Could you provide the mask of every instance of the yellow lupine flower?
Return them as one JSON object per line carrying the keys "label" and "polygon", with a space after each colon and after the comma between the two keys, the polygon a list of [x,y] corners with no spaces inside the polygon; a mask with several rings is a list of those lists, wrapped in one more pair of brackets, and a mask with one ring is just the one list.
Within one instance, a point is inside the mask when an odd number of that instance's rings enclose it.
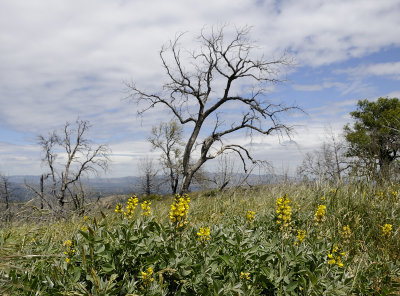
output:
{"label": "yellow lupine flower", "polygon": [[249,211],[251,210],[247,211],[247,216],[246,214],[247,219],[249,222],[253,222],[255,218],[255,212],[253,211]]}
{"label": "yellow lupine flower", "polygon": [[141,205],[141,207],[143,211],[142,215],[146,216],[150,215],[151,211],[151,207],[150,209],[151,202],[144,201]]}
{"label": "yellow lupine flower", "polygon": [[390,224],[384,224],[386,225],[382,226],[382,235],[385,237],[390,237],[392,233],[392,225]]}
{"label": "yellow lupine flower", "polygon": [[326,210],[326,206],[324,205],[319,205],[317,210],[314,216],[314,220],[318,223],[320,223],[324,221],[325,219]]}
{"label": "yellow lupine flower", "polygon": [[144,288],[145,288],[149,285],[154,281],[153,273],[153,269],[150,267],[145,271],[141,271],[141,276]]}
{"label": "yellow lupine flower", "polygon": [[115,212],[118,213],[123,213],[124,211],[121,203],[118,203],[115,208]]}
{"label": "yellow lupine flower", "polygon": [[250,280],[250,273],[246,272],[248,273],[242,272],[241,271],[240,278],[241,279],[246,280]]}
{"label": "yellow lupine flower", "polygon": [[341,260],[341,257],[345,255],[345,252],[341,251],[341,250],[338,245],[335,244],[332,249],[332,251],[329,255],[328,253],[328,262],[326,262],[330,265],[335,265],[335,264],[340,267],[343,267],[343,264]]}
{"label": "yellow lupine flower", "polygon": [[206,242],[206,241],[210,240],[210,228],[208,227],[201,227],[200,226],[199,231],[198,233],[197,231],[198,241],[202,242]]}
{"label": "yellow lupine flower", "polygon": [[177,228],[183,226],[188,223],[187,222],[187,217],[189,210],[189,206],[190,200],[189,196],[186,194],[182,197],[176,194],[174,201],[171,205],[171,209],[169,213],[170,219],[170,220]]}
{"label": "yellow lupine flower", "polygon": [[343,226],[342,231],[342,237],[345,239],[349,239],[351,236],[351,230],[349,226],[350,225],[345,225],[347,226]]}
{"label": "yellow lupine flower", "polygon": [[298,230],[297,233],[297,242],[296,240],[295,245],[301,244],[303,241],[306,235],[306,231],[304,230],[305,231],[301,230]]}
{"label": "yellow lupine flower", "polygon": [[126,208],[126,212],[124,212],[124,217],[127,218],[131,219],[132,218],[134,214],[134,210],[135,210],[139,202],[137,197],[135,196],[133,196],[128,199]]}
{"label": "yellow lupine flower", "polygon": [[68,264],[70,260],[70,257],[74,256],[76,251],[75,252],[74,243],[70,240],[66,240],[68,241],[65,241],[63,245],[64,245],[65,248],[64,255],[68,256],[67,257],[65,260]]}
{"label": "yellow lupine flower", "polygon": [[276,202],[276,209],[277,219],[276,223],[283,226],[281,226],[281,230],[282,230],[290,225],[291,221],[292,210],[290,205],[290,201],[287,196],[286,194],[282,197],[277,199]]}

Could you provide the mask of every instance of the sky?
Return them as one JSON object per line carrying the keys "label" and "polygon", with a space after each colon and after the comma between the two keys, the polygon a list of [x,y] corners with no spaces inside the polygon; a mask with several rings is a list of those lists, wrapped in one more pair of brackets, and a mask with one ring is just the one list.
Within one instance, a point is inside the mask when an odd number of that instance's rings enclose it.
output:
{"label": "sky", "polygon": [[[302,107],[304,113],[289,113],[282,119],[295,128],[290,138],[271,136],[256,136],[251,139],[243,133],[233,135],[226,141],[246,145],[258,159],[269,161],[277,172],[295,173],[296,168],[306,153],[317,149],[327,138],[327,130],[340,135],[345,124],[351,122],[350,112],[354,110],[359,99],[375,100],[379,97],[400,97],[400,0],[332,0],[328,1],[312,0],[253,1],[243,0],[164,1],[92,0],[36,0],[32,1],[12,0],[0,0],[0,172],[10,175],[38,175],[47,169],[41,162],[42,155],[36,137],[62,128],[66,121],[73,122],[78,118],[90,121],[92,126],[87,136],[96,144],[107,144],[112,150],[109,171],[101,176],[114,177],[140,175],[138,163],[143,157],[158,158],[158,151],[152,151],[147,139],[153,126],[163,121],[170,121],[173,117],[166,109],[157,108],[141,117],[137,116],[138,106],[127,99],[126,82],[134,81],[138,87],[153,91],[159,90],[167,79],[159,57],[159,50],[179,33],[184,31],[184,47],[190,49],[198,46],[194,38],[202,31],[224,25],[229,29],[246,26],[251,27],[250,37],[257,45],[256,53],[273,58],[286,51],[295,60],[295,66],[283,70],[280,77],[285,83],[270,86],[266,100]],[[241,110],[231,111],[231,116],[239,115]],[[217,162],[210,163],[208,167],[212,171]]]}

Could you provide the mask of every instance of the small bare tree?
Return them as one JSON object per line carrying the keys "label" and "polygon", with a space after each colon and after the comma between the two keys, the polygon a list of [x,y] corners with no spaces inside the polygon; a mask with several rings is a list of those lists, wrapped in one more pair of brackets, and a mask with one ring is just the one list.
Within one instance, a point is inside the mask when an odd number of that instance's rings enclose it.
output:
{"label": "small bare tree", "polygon": [[4,198],[5,206],[5,218],[6,222],[9,222],[11,218],[10,200],[14,191],[14,189],[12,186],[8,176],[1,174],[0,175],[0,195],[3,200]]}
{"label": "small bare tree", "polygon": [[168,177],[171,189],[172,194],[176,194],[178,189],[179,180],[181,176],[182,170],[182,155],[184,146],[182,141],[183,135],[183,129],[181,125],[174,121],[168,123],[162,123],[158,126],[153,126],[151,135],[147,140],[152,144],[152,148],[161,150],[161,155],[160,159],[162,168],[164,172]]}
{"label": "small bare tree", "polygon": [[146,195],[150,195],[156,191],[158,186],[157,186],[155,178],[158,173],[158,172],[154,164],[153,160],[147,157],[146,157],[139,160],[139,172],[141,172],[141,189]]}
{"label": "small bare tree", "polygon": [[[246,159],[254,163],[256,161],[245,146],[233,143],[227,144],[226,140],[235,132],[244,131],[266,135],[277,134],[282,135],[289,134],[292,128],[282,122],[279,115],[298,108],[275,104],[265,99],[265,91],[268,84],[280,82],[279,72],[282,67],[291,65],[291,60],[284,54],[280,58],[269,60],[263,57],[254,57],[255,44],[249,40],[249,28],[236,29],[232,38],[227,39],[226,28],[222,27],[207,34],[203,30],[197,40],[199,44],[196,50],[190,51],[183,50],[180,44],[183,34],[179,35],[160,51],[160,57],[169,81],[163,85],[160,92],[150,93],[139,88],[134,83],[126,84],[130,91],[130,98],[139,104],[143,104],[143,108],[137,113],[142,114],[151,108],[160,105],[169,110],[179,123],[186,125],[191,130],[182,157],[182,180],[179,193],[187,192],[194,175],[202,166],[207,161],[215,158],[225,152],[232,151],[238,154],[246,171]],[[235,104],[235,117],[231,117],[233,104]],[[194,160],[195,151],[197,156]]]}
{"label": "small bare tree", "polygon": [[[85,175],[95,174],[100,170],[105,170],[108,168],[110,148],[106,145],[99,145],[94,147],[90,141],[85,137],[91,125],[87,121],[81,120],[77,120],[74,126],[67,122],[64,127],[61,133],[54,131],[47,136],[39,135],[38,142],[42,149],[44,155],[42,161],[48,170],[41,178],[41,187],[40,191],[36,190],[32,185],[28,187],[33,189],[40,198],[42,202],[45,201],[50,208],[53,208],[52,202],[45,197],[46,190],[42,187],[48,183],[50,188],[48,193],[53,201],[57,201],[58,209],[62,212],[68,197],[72,199],[76,205],[83,206],[82,202],[77,203],[75,196],[77,188],[83,188],[79,186],[80,179]],[[43,181],[47,179],[47,183]]]}
{"label": "small bare tree", "polygon": [[212,179],[212,182],[217,186],[218,190],[222,191],[223,189],[231,183],[234,176],[234,162],[233,158],[226,154],[221,156],[218,160],[218,165],[216,169],[216,173],[214,175]]}
{"label": "small bare tree", "polygon": [[328,141],[322,143],[319,149],[315,150],[311,153],[306,153],[302,163],[298,168],[298,173],[301,175],[316,178],[321,181],[325,180],[337,182],[342,180],[346,172],[350,167],[348,159],[345,154],[347,148],[343,139],[341,139],[334,135],[332,131],[329,134]]}

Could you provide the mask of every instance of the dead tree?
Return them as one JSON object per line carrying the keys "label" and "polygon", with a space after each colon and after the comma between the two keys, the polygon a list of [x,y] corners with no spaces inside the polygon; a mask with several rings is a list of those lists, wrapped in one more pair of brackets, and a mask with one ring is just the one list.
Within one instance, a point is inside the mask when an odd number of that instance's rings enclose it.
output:
{"label": "dead tree", "polygon": [[306,153],[302,163],[297,169],[298,174],[322,181],[328,181],[337,182],[341,181],[350,167],[349,160],[345,155],[347,148],[343,140],[339,138],[330,132],[328,136],[328,140],[322,143],[320,147],[312,152]]}
{"label": "dead tree", "polygon": [[147,195],[149,195],[153,193],[157,190],[157,186],[155,178],[158,173],[157,169],[154,165],[153,160],[147,157],[139,160],[139,164],[138,168],[140,173],[141,173],[141,190]]}
{"label": "dead tree", "polygon": [[[280,75],[281,68],[292,64],[291,60],[285,53],[279,58],[268,60],[264,56],[254,57],[255,43],[249,40],[249,27],[236,29],[231,38],[227,38],[227,28],[223,27],[208,33],[203,30],[197,40],[199,44],[194,51],[183,50],[180,43],[184,34],[179,35],[160,51],[161,62],[166,72],[168,81],[162,86],[162,90],[153,93],[142,90],[133,83],[127,84],[130,94],[130,98],[140,106],[138,113],[142,114],[152,108],[160,105],[169,110],[179,123],[188,127],[189,132],[182,158],[182,182],[180,186],[180,193],[187,192],[194,175],[207,161],[215,158],[225,152],[236,152],[243,163],[243,169],[247,171],[246,160],[255,163],[256,161],[246,147],[237,143],[227,143],[228,138],[236,132],[245,131],[250,134],[273,135],[271,134],[288,135],[292,128],[282,122],[279,116],[298,107],[292,106],[287,106],[269,101],[265,97],[266,88],[271,84],[281,82]],[[235,104],[235,111],[231,108]],[[233,111],[235,116],[231,116]]]}
{"label": "dead tree", "polygon": [[216,169],[216,173],[214,175],[212,179],[212,181],[218,189],[220,191],[221,191],[227,186],[231,183],[234,176],[234,161],[232,157],[230,157],[226,154],[219,157],[218,161],[218,165]]}
{"label": "dead tree", "polygon": [[3,199],[4,197],[5,205],[5,218],[6,222],[9,222],[11,218],[10,200],[14,189],[13,189],[11,184],[9,180],[9,177],[2,174],[0,174],[0,195]]}
{"label": "dead tree", "polygon": [[164,172],[168,177],[169,182],[172,194],[177,194],[178,186],[182,170],[182,162],[183,144],[182,140],[183,136],[183,130],[181,125],[174,121],[168,123],[162,123],[158,126],[153,126],[151,135],[147,140],[152,144],[152,148],[155,149],[161,150],[161,154],[160,159],[162,168]]}
{"label": "dead tree", "polygon": [[[48,179],[45,183],[50,187],[49,194],[53,200],[57,201],[58,205],[58,209],[62,212],[68,196],[73,199],[72,192],[73,187],[78,185],[81,177],[90,174],[95,174],[100,170],[106,170],[108,166],[110,149],[107,145],[99,145],[94,147],[90,141],[85,137],[91,125],[87,121],[77,120],[74,126],[67,122],[64,127],[61,133],[54,131],[47,136],[38,136],[38,142],[42,149],[44,155],[42,161],[49,171],[42,175],[40,191],[35,191],[43,202],[45,194],[43,188],[44,184],[43,179]],[[46,202],[52,208],[51,202],[48,199]]]}

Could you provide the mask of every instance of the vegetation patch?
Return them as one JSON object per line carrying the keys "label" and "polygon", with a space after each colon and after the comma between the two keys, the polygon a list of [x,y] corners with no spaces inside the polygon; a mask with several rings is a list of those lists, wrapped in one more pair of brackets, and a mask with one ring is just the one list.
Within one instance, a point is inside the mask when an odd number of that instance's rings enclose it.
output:
{"label": "vegetation patch", "polygon": [[0,230],[1,259],[1,292],[5,295],[378,295],[398,295],[400,274],[399,257],[399,197],[392,194],[399,191],[393,187],[380,191],[364,185],[349,185],[333,188],[321,186],[285,184],[246,190],[240,189],[210,196],[206,193],[195,193],[191,196],[180,196],[140,203],[133,197],[125,204],[115,204],[115,210],[96,216],[75,217],[43,227],[21,226]]}

